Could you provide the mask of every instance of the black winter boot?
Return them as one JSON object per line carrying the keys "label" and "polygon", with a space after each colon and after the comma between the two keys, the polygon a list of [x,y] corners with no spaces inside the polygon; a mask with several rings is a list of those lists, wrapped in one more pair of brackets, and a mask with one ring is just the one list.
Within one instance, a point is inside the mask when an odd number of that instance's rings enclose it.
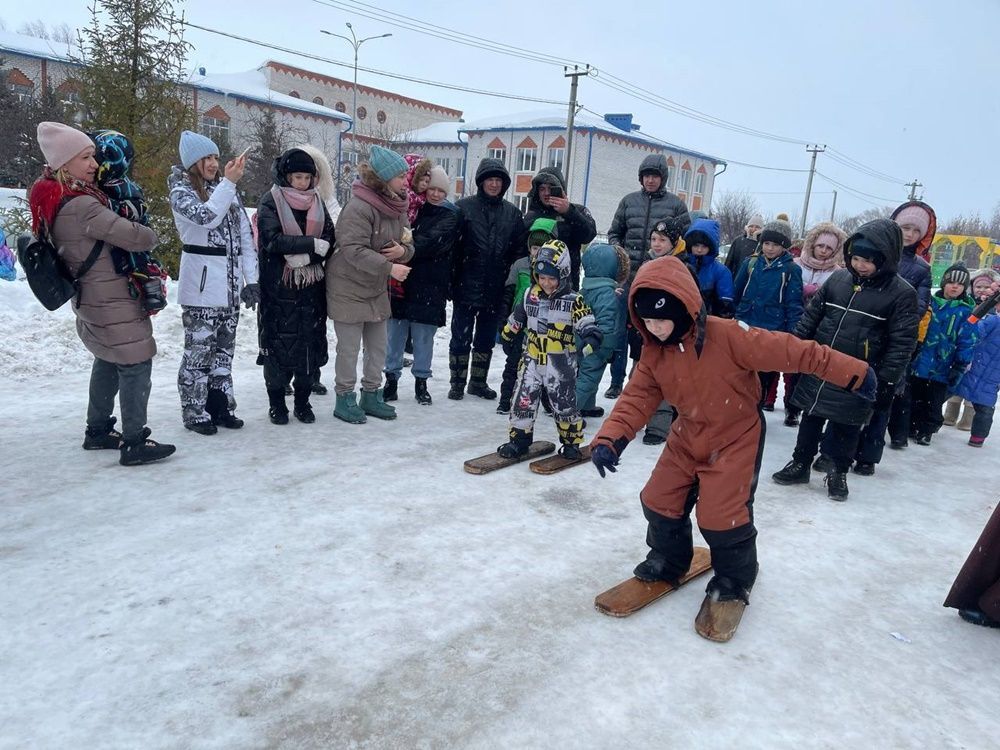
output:
{"label": "black winter boot", "polygon": [[387,402],[392,401],[396,401],[398,398],[398,376],[386,372],[385,377],[385,384],[383,390],[383,401]]}
{"label": "black winter boot", "polygon": [[432,405],[432,398],[427,389],[427,378],[415,378],[415,398],[420,405]]}
{"label": "black winter boot", "polygon": [[234,413],[230,412],[228,406],[228,399],[223,391],[216,389],[209,389],[206,402],[206,410],[211,417],[212,423],[218,427],[222,427],[230,429],[238,429],[244,427],[244,421],[236,417]]}
{"label": "black winter boot", "polygon": [[499,414],[509,414],[512,406],[512,399],[510,395],[502,394],[501,393],[496,411]]}
{"label": "black winter boot", "polygon": [[120,458],[119,463],[124,466],[131,466],[147,464],[167,457],[173,454],[176,449],[174,445],[168,444],[160,444],[146,437],[138,441],[129,443],[122,443],[120,450]]}
{"label": "black winter boot", "polygon": [[845,501],[849,495],[849,491],[847,483],[847,473],[835,470],[833,470],[828,473],[825,481],[827,485],[828,495],[831,499],[839,501]]}
{"label": "black winter boot", "polygon": [[315,415],[313,411],[309,400],[312,392],[312,383],[305,383],[304,385],[296,382],[294,390],[294,415],[298,421],[307,424],[315,423]]}
{"label": "black winter boot", "polygon": [[211,419],[207,420],[202,420],[184,423],[185,428],[195,433],[207,436],[215,435],[218,431],[218,429]]}
{"label": "black winter boot", "polygon": [[812,470],[822,473],[827,473],[834,468],[833,460],[828,456],[822,454],[812,463]]}
{"label": "black winter boot", "polygon": [[691,504],[689,499],[684,517],[677,519],[668,518],[654,511],[643,504],[642,509],[648,523],[646,541],[650,549],[645,560],[634,569],[633,575],[641,580],[649,582],[664,580],[676,584],[690,567],[693,556],[693,546],[692,527],[689,515]]}
{"label": "black winter boot", "polygon": [[853,468],[854,473],[864,476],[872,476],[875,472],[875,464],[870,462],[856,461]]}
{"label": "black winter boot", "polygon": [[461,354],[450,353],[449,358],[450,380],[450,389],[447,397],[452,400],[463,400],[469,365],[469,353]]}
{"label": "black winter boot", "polygon": [[98,427],[87,427],[85,433],[85,438],[82,447],[86,450],[119,449],[121,443],[122,437],[121,433],[114,428],[116,421],[116,417],[110,417],[105,424]]}
{"label": "black winter boot", "polygon": [[809,483],[810,475],[810,468],[809,464],[800,462],[793,459],[782,469],[772,475],[772,480],[781,485],[804,484]]}
{"label": "black winter boot", "polygon": [[617,399],[621,395],[623,388],[623,384],[619,383],[612,382],[608,389],[604,392],[604,397],[608,399]]}
{"label": "black winter boot", "polygon": [[278,425],[283,425],[288,424],[288,409],[285,400],[285,391],[282,387],[278,389],[270,389],[267,391],[270,406],[269,411],[269,418],[272,423]]}
{"label": "black winter boot", "polygon": [[517,428],[512,428],[509,433],[510,437],[510,441],[498,447],[497,452],[502,458],[519,458],[527,454],[530,447],[533,441],[533,433],[524,431]]}
{"label": "black winter boot", "polygon": [[471,357],[470,381],[466,392],[487,400],[493,400],[497,398],[497,392],[489,387],[486,381],[492,356],[492,351],[480,352],[473,351]]}

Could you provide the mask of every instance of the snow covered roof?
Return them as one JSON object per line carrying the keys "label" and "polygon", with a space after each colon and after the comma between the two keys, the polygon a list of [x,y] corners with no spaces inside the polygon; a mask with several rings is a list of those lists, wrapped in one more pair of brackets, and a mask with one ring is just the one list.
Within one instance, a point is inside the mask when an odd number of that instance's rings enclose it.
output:
{"label": "snow covered roof", "polygon": [[459,131],[466,128],[466,123],[457,121],[436,122],[425,127],[402,134],[393,139],[397,143],[439,144],[464,144],[465,140],[459,137]]}
{"label": "snow covered roof", "polygon": [[0,51],[8,51],[25,55],[66,62],[73,62],[73,55],[80,55],[76,43],[69,44],[48,39],[44,39],[0,30]]}
{"label": "snow covered roof", "polygon": [[[566,125],[567,111],[562,109],[553,109],[514,113],[476,120],[462,125],[459,132],[506,130],[564,129]],[[579,112],[575,118],[575,129],[601,131],[618,137],[646,143],[723,165],[726,161],[718,157],[691,150],[637,131],[624,131],[604,119],[585,112]]]}
{"label": "snow covered roof", "polygon": [[271,105],[304,112],[323,117],[347,122],[351,122],[351,117],[328,107],[275,91],[269,88],[267,78],[262,70],[251,70],[243,72],[193,76],[189,82],[192,86],[229,96],[234,96]]}

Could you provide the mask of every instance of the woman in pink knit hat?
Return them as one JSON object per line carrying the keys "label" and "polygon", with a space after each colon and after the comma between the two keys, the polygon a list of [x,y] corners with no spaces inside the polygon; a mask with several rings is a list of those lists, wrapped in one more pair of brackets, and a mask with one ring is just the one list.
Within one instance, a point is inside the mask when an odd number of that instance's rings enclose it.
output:
{"label": "woman in pink knit hat", "polygon": [[[146,426],[147,404],[151,386],[152,358],[156,351],[150,320],[140,300],[131,295],[127,278],[117,273],[109,251],[113,246],[129,252],[148,252],[158,243],[154,230],[123,218],[109,208],[108,198],[96,185],[95,143],[83,132],[61,123],[41,122],[37,129],[37,140],[47,163],[41,176],[32,186],[29,196],[33,233],[52,242],[70,274],[78,278],[78,293],[72,304],[79,336],[95,358],[91,374],[86,432],[83,447],[88,450],[119,449],[121,465],[139,465],[162,459],[174,453],[176,447],[151,440]],[[115,430],[112,413],[116,394],[120,401],[122,431]]]}

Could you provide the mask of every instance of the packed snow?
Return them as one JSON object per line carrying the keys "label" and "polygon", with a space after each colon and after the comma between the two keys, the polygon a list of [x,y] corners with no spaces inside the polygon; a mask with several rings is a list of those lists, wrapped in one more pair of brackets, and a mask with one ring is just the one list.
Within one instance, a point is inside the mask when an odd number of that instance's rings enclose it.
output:
{"label": "packed snow", "polygon": [[[439,331],[430,408],[412,401],[412,377],[404,371],[397,421],[347,425],[332,418],[333,396],[314,397],[316,424],[269,424],[252,313],[242,317],[234,372],[243,430],[205,438],[182,430],[175,380],[182,342],[179,308],[174,303],[153,320],[158,342],[149,415],[154,438],[178,444],[177,455],[155,466],[122,469],[114,452],[81,451],[90,357],[77,339],[70,308],[47,314],[20,281],[0,284],[0,375],[3,379],[3,518],[0,534],[2,650],[0,654],[0,748],[646,748],[995,748],[995,706],[1000,633],[964,623],[940,603],[996,502],[999,442],[976,451],[964,445],[968,435],[946,426],[929,447],[889,453],[873,478],[850,476],[850,501],[831,503],[817,474],[808,487],[778,487],[768,477],[789,458],[795,434],[772,413],[756,506],[761,572],[740,630],[728,645],[704,641],[692,630],[707,576],[627,619],[606,618],[593,610],[594,595],[627,577],[646,550],[638,495],[661,449],[633,443],[616,474],[602,481],[589,465],[544,478],[520,465],[481,477],[463,473],[462,460],[490,452],[505,438],[506,420],[480,399],[447,400],[447,331]],[[555,425],[542,416],[535,436],[555,440]],[[498,348],[490,381],[497,386],[503,358]]]}

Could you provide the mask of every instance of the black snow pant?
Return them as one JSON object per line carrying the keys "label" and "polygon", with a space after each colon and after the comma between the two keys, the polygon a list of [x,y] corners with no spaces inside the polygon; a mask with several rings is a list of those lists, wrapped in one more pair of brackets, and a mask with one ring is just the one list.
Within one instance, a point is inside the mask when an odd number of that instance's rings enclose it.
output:
{"label": "black snow pant", "polygon": [[[861,425],[850,425],[836,422],[814,415],[804,415],[801,419],[795,448],[793,452],[793,460],[810,465],[818,450],[822,440],[824,444],[824,452],[833,462],[837,472],[845,472],[849,470],[856,451],[861,429]],[[827,440],[823,439],[824,425],[828,436]]]}
{"label": "black snow pant", "polygon": [[910,383],[912,394],[912,405],[911,422],[915,433],[919,435],[934,435],[943,424],[942,408],[947,398],[948,385],[945,383],[913,376]]}
{"label": "black snow pant", "polygon": [[[854,459],[859,463],[867,463],[876,464],[880,463],[884,451],[886,430],[890,420],[892,409],[891,405],[884,408],[875,410],[868,423],[861,431]],[[829,438],[824,437],[823,454],[829,455],[827,446]]]}
{"label": "black snow pant", "polygon": [[908,376],[897,390],[892,403],[888,423],[888,433],[892,441],[905,444],[911,433],[912,401],[912,393]]}
{"label": "black snow pant", "polygon": [[510,348],[510,354],[507,354],[504,367],[500,389],[500,395],[501,399],[512,399],[522,358],[525,334],[524,327],[515,334]]}
{"label": "black snow pant", "polygon": [[971,433],[972,437],[984,439],[989,435],[993,422],[995,407],[982,404],[973,404],[975,414],[972,422]]}
{"label": "black snow pant", "polygon": [[147,408],[151,387],[152,359],[130,365],[122,365],[95,358],[90,379],[87,426],[99,432],[110,424],[116,395],[119,399],[122,422],[121,434],[124,443],[138,443],[142,438],[142,433],[147,421]]}

